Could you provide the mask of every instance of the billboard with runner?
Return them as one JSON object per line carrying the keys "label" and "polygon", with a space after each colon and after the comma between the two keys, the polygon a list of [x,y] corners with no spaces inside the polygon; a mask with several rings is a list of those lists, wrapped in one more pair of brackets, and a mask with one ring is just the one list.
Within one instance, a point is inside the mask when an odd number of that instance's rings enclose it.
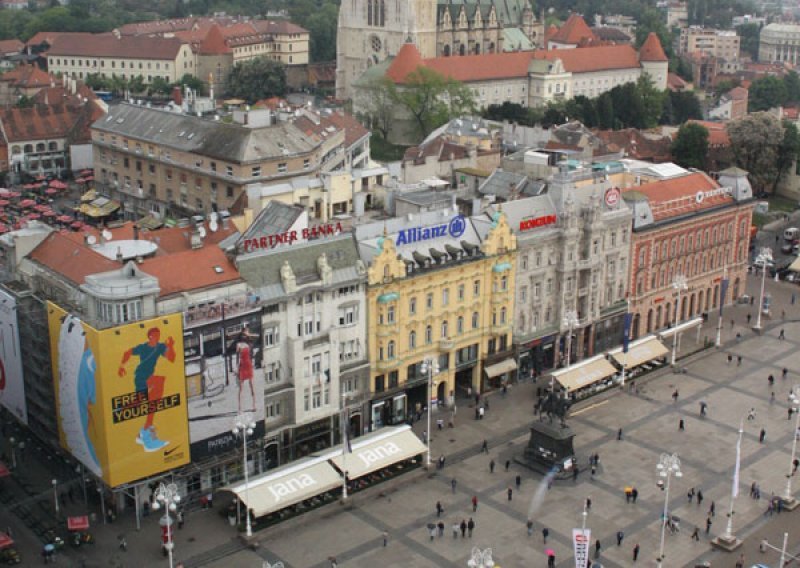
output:
{"label": "billboard with runner", "polygon": [[101,330],[95,329],[53,303],[48,301],[50,338],[60,442],[73,456],[112,487],[150,476],[189,463],[188,424],[183,355],[183,336],[180,313]]}
{"label": "billboard with runner", "polygon": [[17,306],[15,298],[4,290],[0,290],[0,403],[18,419],[27,425],[27,409],[26,405],[19,339],[19,329],[17,319]]}

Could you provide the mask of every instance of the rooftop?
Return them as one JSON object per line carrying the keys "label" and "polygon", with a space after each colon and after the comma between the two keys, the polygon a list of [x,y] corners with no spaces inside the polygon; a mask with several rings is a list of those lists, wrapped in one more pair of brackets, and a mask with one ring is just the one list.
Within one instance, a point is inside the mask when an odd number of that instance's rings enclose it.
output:
{"label": "rooftop", "polygon": [[712,190],[720,188],[719,184],[701,171],[673,178],[647,183],[623,190],[623,196],[633,191],[633,198],[644,196],[649,202],[653,217],[656,222],[672,218],[685,216],[720,206],[734,203],[734,198],[728,193],[722,191],[706,194]]}
{"label": "rooftop", "polygon": [[118,38],[112,34],[74,33],[59,36],[48,52],[48,56],[73,56],[106,57],[163,60],[175,60],[183,44],[178,38],[149,37],[146,41],[130,36],[122,36]]}

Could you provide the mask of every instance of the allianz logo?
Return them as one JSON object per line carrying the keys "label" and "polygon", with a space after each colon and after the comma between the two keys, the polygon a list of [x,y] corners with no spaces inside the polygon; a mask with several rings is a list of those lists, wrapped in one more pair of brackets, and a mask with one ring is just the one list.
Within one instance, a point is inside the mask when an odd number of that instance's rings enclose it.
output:
{"label": "allianz logo", "polygon": [[297,492],[308,488],[317,484],[317,482],[310,474],[301,474],[296,477],[288,479],[287,481],[274,483],[268,486],[269,491],[271,492],[276,502],[280,502],[284,498],[288,497]]}
{"label": "allianz logo", "polygon": [[393,442],[388,442],[384,444],[358,453],[358,457],[361,459],[365,466],[369,466],[374,463],[384,460],[401,452],[399,446]]}

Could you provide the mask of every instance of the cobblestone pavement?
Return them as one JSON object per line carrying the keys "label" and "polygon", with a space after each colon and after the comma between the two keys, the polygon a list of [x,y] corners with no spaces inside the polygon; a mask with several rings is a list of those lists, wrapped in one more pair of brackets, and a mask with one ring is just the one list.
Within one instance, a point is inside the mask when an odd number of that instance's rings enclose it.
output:
{"label": "cobblestone pavement", "polygon": [[[256,534],[250,546],[245,545],[216,511],[192,511],[183,530],[176,532],[176,559],[191,567],[257,567],[280,560],[288,567],[326,568],[329,557],[335,556],[340,566],[464,567],[473,546],[493,548],[495,560],[501,567],[546,566],[545,548],[554,549],[558,566],[572,566],[570,529],[580,526],[582,505],[588,496],[593,501],[586,525],[604,546],[599,561],[605,567],[654,566],[659,546],[659,520],[666,495],[656,485],[656,465],[662,451],[680,455],[683,477],[672,481],[669,508],[680,520],[680,533],[666,536],[664,567],[691,566],[707,561],[713,566],[733,567],[742,551],[748,563],[778,564],[777,552],[758,553],[758,541],[765,537],[779,547],[784,529],[789,531],[790,551],[800,546],[800,512],[766,516],[766,496],[783,493],[786,484],[794,421],[787,421],[787,393],[792,384],[800,383],[800,307],[790,303],[794,285],[769,281],[775,315],[786,309],[788,321],[768,320],[765,333],[758,337],[744,325],[750,305],[726,309],[722,348],[690,357],[681,364],[688,371],[682,375],[663,369],[640,381],[638,394],[620,390],[604,393],[573,407],[569,422],[576,434],[575,443],[579,459],[585,465],[590,454],[599,453],[600,465],[593,479],[585,466],[577,481],[556,481],[548,491],[539,475],[513,464],[507,473],[504,462],[520,454],[527,443],[535,386],[529,383],[514,386],[506,397],[494,393],[485,420],[474,421],[469,408],[459,407],[455,428],[432,433],[433,456],[446,455],[447,465],[443,472],[416,472],[352,497],[348,506],[335,504]],[[111,525],[96,525],[97,545],[62,555],[60,566],[136,566],[167,565],[159,552],[159,528],[154,514],[143,519],[141,531],[135,531],[133,517],[125,515]],[[750,408],[756,408],[756,420],[746,422],[742,447],[741,490],[735,503],[734,532],[746,541],[734,554],[711,549],[709,539],[725,531],[739,421]],[[47,470],[30,471],[25,480],[41,489],[38,500],[53,505]],[[445,537],[430,539],[425,525],[436,520],[435,501],[444,504]],[[449,526],[471,516],[477,525],[472,539],[452,538]],[[0,523],[9,523],[24,542],[32,539],[19,521],[2,510]],[[640,491],[637,503],[626,503],[622,488],[632,485]],[[705,495],[702,505],[687,502],[687,491],[693,487]],[[717,506],[709,534],[705,535],[705,522],[711,501]],[[716,314],[701,332],[701,337],[715,338]],[[128,536],[129,552],[119,552],[115,540],[121,532]],[[761,485],[762,500],[748,497],[751,482]],[[727,352],[743,356],[742,366],[727,365]],[[534,535],[528,538],[525,524],[529,516],[534,522]],[[621,547],[616,546],[615,533],[620,529],[626,533]],[[696,348],[688,333],[681,346],[685,350]],[[632,562],[632,547],[642,546],[638,563]],[[700,417],[699,401],[708,403],[708,417]],[[489,455],[479,453],[482,440],[489,441]],[[71,512],[86,508],[82,503],[65,505]],[[695,526],[700,527],[700,541],[689,538]],[[546,546],[542,541],[541,528],[551,530]],[[478,511],[473,514],[470,498],[478,496]],[[382,547],[382,531],[389,532],[388,547]],[[771,372],[777,379],[771,390],[766,379]],[[786,341],[777,340],[781,327],[786,331]],[[787,380],[780,377],[783,366],[790,370]],[[767,431],[763,444],[758,441],[760,429]],[[515,488],[514,477],[521,474],[521,488]],[[761,281],[751,277],[750,287],[756,289]],[[498,464],[493,474],[488,470],[491,459]],[[507,487],[513,486],[513,501],[507,499]],[[670,396],[677,387],[680,395],[675,403]],[[679,419],[684,418],[686,430],[678,431]],[[449,484],[454,476],[458,481],[455,493]],[[619,427],[624,431],[623,441],[616,440]],[[421,432],[425,420],[414,427]]]}

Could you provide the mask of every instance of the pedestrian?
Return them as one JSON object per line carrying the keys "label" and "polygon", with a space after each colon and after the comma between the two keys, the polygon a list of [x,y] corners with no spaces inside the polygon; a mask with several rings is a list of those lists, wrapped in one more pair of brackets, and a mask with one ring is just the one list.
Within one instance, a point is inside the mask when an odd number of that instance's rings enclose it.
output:
{"label": "pedestrian", "polygon": [[509,502],[512,501],[513,489],[509,486],[507,489],[507,497]]}
{"label": "pedestrian", "polygon": [[119,546],[120,550],[125,551],[127,551],[127,540],[125,536],[120,534],[119,539]]}
{"label": "pedestrian", "polygon": [[765,438],[766,432],[764,428],[761,428],[759,436],[759,442],[762,443],[763,443]]}
{"label": "pedestrian", "polygon": [[546,526],[542,528],[543,544],[545,544],[547,543],[547,539],[549,535],[549,530]]}
{"label": "pedestrian", "polygon": [[478,409],[479,411],[479,419],[483,419],[485,411],[483,406],[482,406]]}
{"label": "pedestrian", "polygon": [[592,502],[591,497],[587,497],[585,501],[585,507],[587,511],[591,510],[591,508]]}
{"label": "pedestrian", "polygon": [[635,487],[633,487],[631,494],[632,498],[632,502],[635,504],[638,497],[638,489]]}
{"label": "pedestrian", "polygon": [[751,321],[752,315],[748,313],[746,317],[747,323],[749,325]]}
{"label": "pedestrian", "polygon": [[554,554],[554,552],[548,555],[548,568],[555,568],[556,564],[555,552]]}
{"label": "pedestrian", "polygon": [[444,536],[445,525],[444,525],[443,521],[440,520],[437,524],[438,532],[438,534],[440,538]]}
{"label": "pedestrian", "polygon": [[630,487],[625,487],[624,492],[626,500],[626,503],[630,503],[630,502],[632,495],[632,488]]}
{"label": "pedestrian", "polygon": [[592,479],[593,479],[596,473],[596,465],[592,464],[591,469],[591,473]]}
{"label": "pedestrian", "polygon": [[618,530],[616,534],[617,544],[618,548],[622,544],[624,537],[624,533],[622,530]]}
{"label": "pedestrian", "polygon": [[737,332],[736,335],[736,339],[737,343],[740,342],[742,337],[740,332]]}
{"label": "pedestrian", "polygon": [[532,536],[533,528],[533,523],[531,519],[528,519],[526,523],[527,533],[529,537]]}
{"label": "pedestrian", "polygon": [[430,541],[434,541],[436,534],[436,525],[432,523],[429,527],[429,535]]}
{"label": "pedestrian", "polygon": [[756,412],[755,408],[751,407],[751,408],[748,412],[747,419],[748,421],[752,421],[754,420],[756,416]]}
{"label": "pedestrian", "polygon": [[698,490],[697,493],[697,505],[700,506],[703,500],[703,495],[701,490]]}
{"label": "pedestrian", "polygon": [[472,536],[473,531],[475,527],[475,523],[471,516],[470,518],[467,525],[469,538],[473,537]]}
{"label": "pedestrian", "polygon": [[633,552],[633,561],[636,562],[638,558],[640,550],[640,546],[638,543],[634,545]]}
{"label": "pedestrian", "polygon": [[779,333],[779,340],[785,340],[785,332],[783,328],[782,328]]}
{"label": "pedestrian", "polygon": [[484,439],[482,444],[481,449],[482,452],[487,454],[489,453],[488,448],[488,441],[485,439]]}
{"label": "pedestrian", "polygon": [[771,373],[768,377],[768,383],[771,389],[773,387],[774,383],[774,377]]}
{"label": "pedestrian", "polygon": [[387,547],[388,543],[388,532],[384,530],[382,534],[383,542],[383,547]]}
{"label": "pedestrian", "polygon": [[422,438],[423,444],[427,444],[428,439],[428,435],[426,430],[424,430],[422,434]]}
{"label": "pedestrian", "polygon": [[338,568],[338,563],[335,557],[332,556],[328,558],[328,559],[330,563],[330,568]]}
{"label": "pedestrian", "polygon": [[458,539],[459,528],[459,524],[455,521],[452,526],[452,534],[454,539]]}
{"label": "pedestrian", "polygon": [[460,530],[462,538],[462,539],[466,537],[467,524],[465,519],[462,519],[461,523],[460,524]]}
{"label": "pedestrian", "polygon": [[451,487],[453,495],[454,494],[456,493],[457,481],[455,478],[452,478],[451,483]]}
{"label": "pedestrian", "polygon": [[772,391],[770,397],[770,404],[774,404],[775,402],[775,393],[776,392]]}
{"label": "pedestrian", "polygon": [[505,471],[508,472],[511,464],[510,460],[506,460],[505,465]]}
{"label": "pedestrian", "polygon": [[782,370],[782,379],[787,379],[788,369],[784,367]]}
{"label": "pedestrian", "polygon": [[445,461],[446,459],[444,455],[441,455],[439,458],[439,469],[443,469],[445,465]]}
{"label": "pedestrian", "polygon": [[730,319],[731,329],[733,329],[735,325],[735,323],[734,319]]}
{"label": "pedestrian", "polygon": [[679,431],[683,431],[685,430],[685,426],[684,419],[681,418],[679,421]]}
{"label": "pedestrian", "polygon": [[595,559],[599,558],[601,551],[602,545],[601,547],[601,542],[598,538],[595,543],[595,551],[594,555]]}
{"label": "pedestrian", "polygon": [[621,427],[618,429],[617,436],[617,440],[620,441],[622,440],[623,430]]}
{"label": "pedestrian", "polygon": [[573,481],[577,481],[580,471],[579,467],[576,464],[573,469]]}
{"label": "pedestrian", "polygon": [[729,353],[727,356],[727,361],[728,365],[730,365],[732,361],[733,357],[732,354]]}
{"label": "pedestrian", "polygon": [[495,462],[492,458],[489,465],[490,473],[493,473],[495,468]]}
{"label": "pedestrian", "polygon": [[698,526],[695,526],[695,527],[691,536],[692,539],[696,541],[698,541],[700,540],[699,535],[699,530],[700,530]]}
{"label": "pedestrian", "polygon": [[710,515],[706,520],[706,531],[705,531],[707,535],[710,533],[710,529],[712,525],[712,521]]}
{"label": "pedestrian", "polygon": [[742,357],[743,356],[739,355],[737,357],[737,366],[741,366],[742,361]]}
{"label": "pedestrian", "polygon": [[793,466],[792,475],[794,475],[797,471],[800,466],[800,459],[796,458],[793,461]]}
{"label": "pedestrian", "polygon": [[713,517],[714,515],[715,517],[715,502],[716,501],[712,500],[709,509],[708,514]]}
{"label": "pedestrian", "polygon": [[679,397],[679,392],[676,388],[672,395],[673,401],[676,403]]}
{"label": "pedestrian", "polygon": [[516,475],[515,480],[516,487],[519,491],[521,484],[521,475],[517,474],[519,475]]}
{"label": "pedestrian", "polygon": [[184,514],[182,510],[181,510],[177,512],[178,528],[182,529],[184,525]]}
{"label": "pedestrian", "polygon": [[744,568],[744,562],[745,558],[743,553],[742,553],[737,561],[735,565],[735,568]]}
{"label": "pedestrian", "polygon": [[692,503],[695,495],[695,489],[692,487],[687,493],[688,502],[691,503]]}
{"label": "pedestrian", "polygon": [[507,384],[504,383],[502,387],[502,396],[505,397],[507,393]]}
{"label": "pedestrian", "polygon": [[437,518],[440,518],[444,510],[442,505],[440,501],[437,501],[435,506],[436,510]]}
{"label": "pedestrian", "polygon": [[476,495],[473,495],[471,500],[473,512],[476,512],[478,507],[478,499]]}

